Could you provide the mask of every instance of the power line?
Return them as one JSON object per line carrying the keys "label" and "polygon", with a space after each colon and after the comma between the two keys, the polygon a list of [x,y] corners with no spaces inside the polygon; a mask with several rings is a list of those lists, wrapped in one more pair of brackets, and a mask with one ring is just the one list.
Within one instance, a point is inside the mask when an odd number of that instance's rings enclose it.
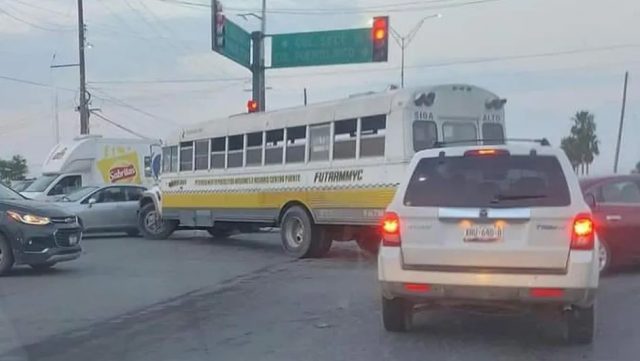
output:
{"label": "power line", "polygon": [[232,82],[247,81],[251,79],[247,77],[236,77],[234,78],[227,78],[205,79],[200,78],[198,79],[166,79],[144,80],[111,80],[95,81],[91,81],[90,84],[157,84],[167,84],[200,83]]}
{"label": "power line", "polygon": [[[615,50],[624,49],[640,48],[640,44],[619,44],[615,45],[548,52],[533,53],[517,55],[509,55],[487,58],[463,59],[437,63],[414,65],[405,67],[414,69],[444,67],[461,65],[465,65],[517,60],[552,57],[595,52],[611,51]],[[164,79],[142,80],[113,80],[93,81],[92,84],[179,84],[202,83],[209,83],[233,81],[245,81],[249,78],[219,78],[215,79]],[[353,69],[345,69],[332,71],[316,72],[306,72],[303,74],[286,74],[269,76],[269,78],[293,78],[307,76],[321,76],[341,74],[364,73],[376,72],[397,71],[402,67],[387,67],[385,68]]]}
{"label": "power line", "polygon": [[29,7],[36,9],[42,10],[47,12],[65,16],[65,17],[69,17],[69,14],[61,11],[38,5],[33,4],[26,1],[18,0],[11,0],[15,3],[21,4],[21,5]]}
{"label": "power line", "polygon": [[[178,48],[173,41],[164,35],[156,25],[150,21],[136,8],[127,0],[123,0],[126,5],[136,16],[142,20],[142,22],[146,24],[149,29],[153,32],[161,39],[165,41],[169,46],[175,50],[178,50]],[[181,50],[189,50],[180,43],[179,43],[182,48]],[[147,7],[147,12],[155,16]],[[143,2],[139,2],[140,4],[144,6]]]}
{"label": "power line", "polygon": [[144,139],[152,139],[150,138],[145,136],[120,124],[106,117],[95,111],[91,112],[91,113],[99,118],[112,125],[131,134],[141,138]]}
{"label": "power line", "polygon": [[44,31],[57,32],[70,32],[75,30],[61,27],[53,28],[55,27],[49,27],[43,26],[39,24],[36,24],[30,21],[19,17],[11,13],[4,9],[0,8],[0,12],[12,19],[19,22]]}
{"label": "power line", "polygon": [[77,90],[69,88],[59,87],[48,84],[30,80],[17,78],[8,76],[0,75],[0,79],[3,79],[9,81],[41,87],[53,89],[56,89],[65,91],[76,92]]}
{"label": "power line", "polygon": [[96,97],[105,101],[110,102],[114,104],[134,111],[144,115],[155,120],[159,120],[165,122],[167,122],[177,127],[179,124],[169,119],[164,118],[148,112],[144,110],[134,106],[122,100],[105,93],[105,92],[94,88],[90,88],[94,91],[98,92],[102,96],[96,96]]}
{"label": "power line", "polygon": [[[273,8],[267,9],[267,13],[275,14],[296,15],[323,15],[346,14],[360,14],[373,13],[383,11],[387,13],[394,13],[413,12],[417,11],[454,8],[476,5],[486,3],[502,1],[503,0],[475,0],[464,2],[438,5],[420,6],[414,6],[402,7],[402,5],[381,5],[377,7],[344,8],[336,9],[304,9],[282,8]],[[205,8],[210,8],[210,4],[206,4],[183,0],[158,0],[164,2],[194,7]],[[262,10],[255,8],[247,8],[225,7],[226,10],[237,12],[256,12]],[[426,3],[424,2],[414,2],[404,3],[405,5],[410,5],[416,3]],[[434,3],[439,1],[432,1]]]}

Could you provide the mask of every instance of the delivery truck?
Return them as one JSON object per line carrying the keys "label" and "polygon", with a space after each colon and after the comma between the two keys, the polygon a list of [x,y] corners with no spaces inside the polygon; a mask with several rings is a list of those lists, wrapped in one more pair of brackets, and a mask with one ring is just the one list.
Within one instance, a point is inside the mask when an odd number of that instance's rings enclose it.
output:
{"label": "delivery truck", "polygon": [[32,199],[47,200],[70,192],[84,186],[98,186],[115,183],[138,184],[152,186],[160,173],[162,141],[146,139],[128,139],[104,138],[99,135],[87,135],[78,137],[69,142],[56,145],[48,155],[43,165],[41,175],[20,194]]}

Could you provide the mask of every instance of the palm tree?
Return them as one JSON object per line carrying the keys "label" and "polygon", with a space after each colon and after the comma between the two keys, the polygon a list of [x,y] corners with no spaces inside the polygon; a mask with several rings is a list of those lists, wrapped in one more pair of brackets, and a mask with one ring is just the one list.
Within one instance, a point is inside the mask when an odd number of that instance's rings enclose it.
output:
{"label": "palm tree", "polygon": [[581,161],[576,138],[572,136],[568,136],[561,140],[561,148],[563,149],[572,165],[574,172],[577,173],[579,165],[581,164]]}
{"label": "palm tree", "polygon": [[597,126],[594,119],[594,115],[584,110],[576,112],[572,119],[573,123],[570,136],[564,139],[565,151],[573,157],[572,162],[576,170],[580,169],[581,174],[589,174],[589,167],[593,162],[595,157],[599,155],[599,140],[596,133]]}

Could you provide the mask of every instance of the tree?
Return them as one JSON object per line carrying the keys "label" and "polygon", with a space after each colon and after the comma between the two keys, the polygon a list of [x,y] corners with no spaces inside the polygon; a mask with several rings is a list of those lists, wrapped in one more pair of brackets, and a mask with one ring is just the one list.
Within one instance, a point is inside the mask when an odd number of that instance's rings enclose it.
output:
{"label": "tree", "polygon": [[594,115],[585,110],[576,112],[572,120],[573,124],[569,136],[562,139],[561,146],[574,166],[574,170],[582,174],[589,174],[589,167],[599,154],[599,141],[596,133],[597,127],[594,119]]}
{"label": "tree", "polygon": [[633,169],[632,173],[639,173],[640,175],[640,160],[636,165],[634,171]]}
{"label": "tree", "polygon": [[28,172],[28,168],[26,159],[20,155],[14,155],[10,160],[6,160],[0,159],[0,180],[6,183],[8,183],[13,180],[24,180]]}

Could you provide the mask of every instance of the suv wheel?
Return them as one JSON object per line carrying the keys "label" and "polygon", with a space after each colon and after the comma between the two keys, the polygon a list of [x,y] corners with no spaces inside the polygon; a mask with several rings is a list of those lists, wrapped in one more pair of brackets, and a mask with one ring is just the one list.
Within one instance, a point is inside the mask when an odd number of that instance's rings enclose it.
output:
{"label": "suv wheel", "polygon": [[138,221],[139,228],[144,237],[148,239],[166,239],[174,232],[178,225],[178,222],[174,221],[167,221],[162,219],[155,208],[154,203],[149,203],[142,207],[139,214]]}
{"label": "suv wheel", "polygon": [[0,275],[3,275],[9,271],[12,267],[14,263],[14,258],[11,246],[8,240],[4,236],[0,234]]}
{"label": "suv wheel", "polygon": [[595,306],[585,307],[586,308],[574,306],[570,310],[566,311],[567,335],[567,341],[571,344],[590,344],[593,340],[595,328]]}
{"label": "suv wheel", "polygon": [[413,307],[411,303],[401,298],[395,298],[390,300],[383,297],[382,300],[382,312],[383,324],[386,330],[392,332],[404,332],[409,331],[412,325],[413,315]]}

